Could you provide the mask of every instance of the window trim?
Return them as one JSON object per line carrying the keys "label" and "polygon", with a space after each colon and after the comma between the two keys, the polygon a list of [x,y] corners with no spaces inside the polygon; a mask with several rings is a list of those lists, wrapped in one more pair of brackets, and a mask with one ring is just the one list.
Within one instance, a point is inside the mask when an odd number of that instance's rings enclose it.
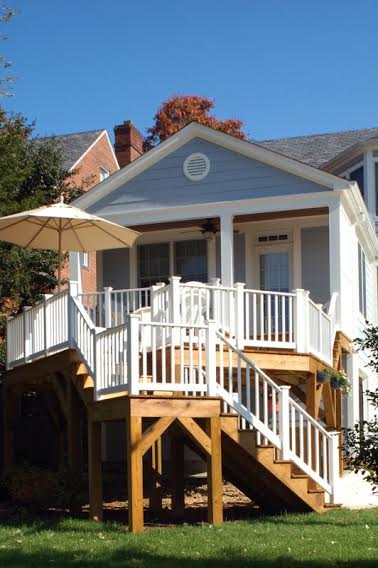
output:
{"label": "window trim", "polygon": [[[101,165],[100,166],[99,171],[99,175],[100,183],[106,179],[110,176],[110,172],[105,166]],[[102,176],[102,174],[103,173],[106,175]]]}
{"label": "window trim", "polygon": [[80,268],[83,269],[89,269],[89,253],[87,252],[81,252],[80,255]]}

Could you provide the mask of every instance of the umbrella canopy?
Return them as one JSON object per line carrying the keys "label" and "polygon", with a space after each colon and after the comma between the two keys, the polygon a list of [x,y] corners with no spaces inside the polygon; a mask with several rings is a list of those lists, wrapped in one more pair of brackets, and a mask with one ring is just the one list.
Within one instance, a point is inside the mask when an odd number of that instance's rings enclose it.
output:
{"label": "umbrella canopy", "polygon": [[131,247],[140,233],[88,213],[65,203],[62,196],[59,203],[35,209],[0,218],[0,240],[29,248],[57,250],[59,254],[59,264],[58,285],[60,289],[61,259],[63,251],[78,252],[86,252],[109,249]]}

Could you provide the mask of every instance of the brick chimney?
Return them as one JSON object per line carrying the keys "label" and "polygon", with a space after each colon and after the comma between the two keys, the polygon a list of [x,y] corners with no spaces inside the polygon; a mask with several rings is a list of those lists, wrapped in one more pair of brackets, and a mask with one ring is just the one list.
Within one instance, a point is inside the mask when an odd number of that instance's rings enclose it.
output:
{"label": "brick chimney", "polygon": [[127,165],[143,154],[143,143],[144,139],[143,136],[138,129],[134,126],[130,120],[127,120],[122,124],[114,126],[115,144],[114,146],[117,159],[121,168]]}

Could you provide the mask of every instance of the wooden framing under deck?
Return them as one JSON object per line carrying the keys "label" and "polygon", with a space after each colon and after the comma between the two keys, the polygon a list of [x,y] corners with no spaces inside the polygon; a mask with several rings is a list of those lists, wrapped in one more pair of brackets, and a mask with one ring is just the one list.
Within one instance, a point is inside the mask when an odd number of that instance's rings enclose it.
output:
{"label": "wooden framing under deck", "polygon": [[[131,532],[137,533],[143,531],[143,456],[161,442],[161,435],[175,424],[180,428],[182,433],[180,437],[174,432],[172,443],[175,458],[171,461],[174,468],[172,506],[175,517],[183,516],[183,434],[189,437],[192,441],[207,458],[208,478],[208,519],[210,524],[220,524],[223,518],[222,507],[222,473],[221,450],[220,399],[205,397],[122,396],[118,398],[94,403],[88,407],[89,455],[89,470],[90,512],[91,518],[98,521],[102,519],[101,435],[101,422],[123,420],[125,425],[127,445],[128,499],[129,527]],[[155,420],[145,428],[144,420]],[[198,420],[206,423],[206,430],[203,429]],[[155,496],[155,506],[159,500]]]}

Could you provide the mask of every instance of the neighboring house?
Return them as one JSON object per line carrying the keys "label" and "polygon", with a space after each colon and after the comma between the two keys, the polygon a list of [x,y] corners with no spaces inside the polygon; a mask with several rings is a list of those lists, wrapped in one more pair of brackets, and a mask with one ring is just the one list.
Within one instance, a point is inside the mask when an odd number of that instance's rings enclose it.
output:
{"label": "neighboring house", "polygon": [[[58,141],[62,149],[64,157],[64,166],[70,171],[76,171],[71,178],[71,184],[79,187],[83,187],[85,191],[89,191],[95,186],[114,173],[119,170],[118,162],[107,132],[105,129],[54,136],[53,138]],[[81,275],[82,289],[87,292],[96,291],[96,253],[85,253],[80,256]],[[69,268],[68,263],[62,273],[63,278],[69,278]]]}
{"label": "neighboring house", "polygon": [[[377,384],[376,376],[367,365],[366,354],[354,351],[352,341],[368,322],[377,322],[377,275],[378,239],[357,183],[284,155],[284,151],[262,147],[279,141],[254,144],[193,122],[76,200],[77,206],[142,233],[132,248],[97,253],[98,294],[60,295],[8,321],[8,372],[5,378],[5,400],[9,401],[5,424],[5,463],[12,463],[16,403],[23,389],[38,389],[46,396],[68,396],[64,409],[69,464],[81,464],[82,454],[78,422],[88,417],[89,485],[92,518],[101,518],[101,442],[103,461],[118,462],[126,457],[129,487],[129,518],[132,531],[141,531],[143,520],[142,455],[151,449],[150,474],[151,503],[155,504],[161,471],[161,436],[169,428],[173,448],[168,457],[163,443],[163,458],[178,472],[183,471],[180,431],[185,433],[207,459],[209,476],[210,522],[221,522],[221,464],[224,475],[264,508],[325,511],[328,503],[346,499],[340,474],[339,430],[345,425],[351,425],[371,413],[364,395],[366,387],[373,389]],[[346,398],[328,382],[320,383],[319,371],[345,368],[352,384],[352,397]],[[181,480],[172,490],[176,513],[182,504]]]}

